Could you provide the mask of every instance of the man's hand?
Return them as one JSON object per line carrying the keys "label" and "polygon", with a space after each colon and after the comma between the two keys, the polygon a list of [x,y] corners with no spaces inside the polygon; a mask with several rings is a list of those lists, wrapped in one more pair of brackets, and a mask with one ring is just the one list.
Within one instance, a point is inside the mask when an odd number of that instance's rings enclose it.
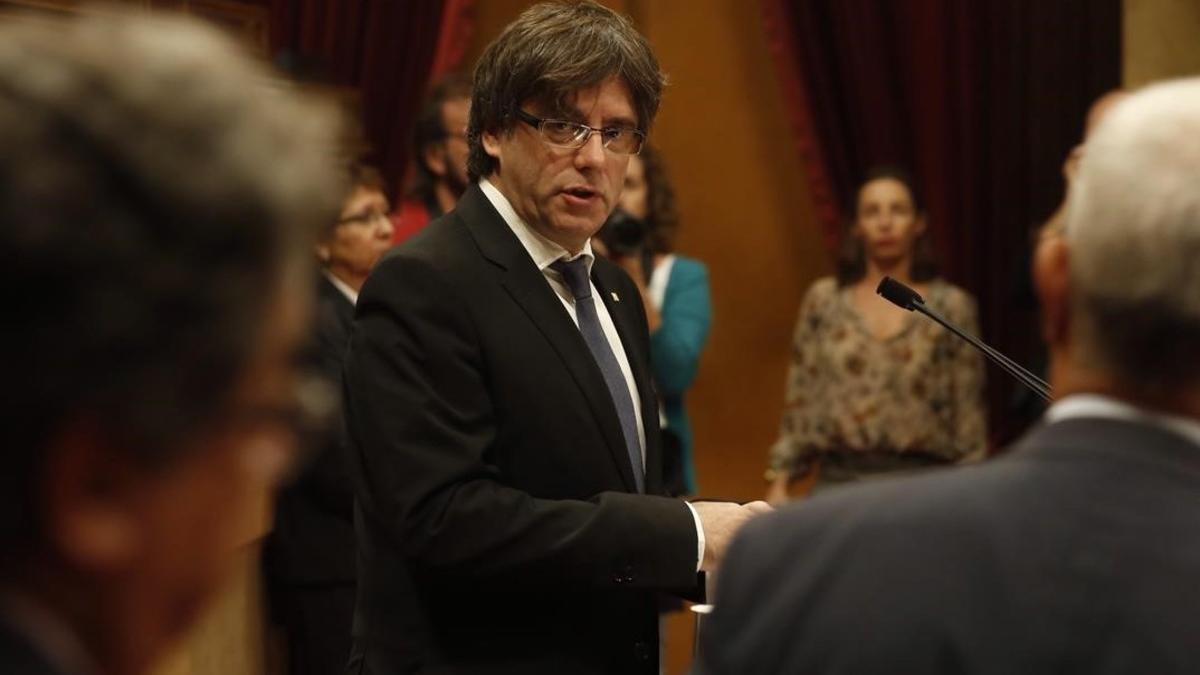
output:
{"label": "man's hand", "polygon": [[744,505],[720,502],[692,502],[691,505],[699,516],[705,539],[705,548],[701,567],[701,571],[714,571],[719,565],[728,547],[739,529],[754,516],[772,511],[772,507],[763,501],[756,501]]}

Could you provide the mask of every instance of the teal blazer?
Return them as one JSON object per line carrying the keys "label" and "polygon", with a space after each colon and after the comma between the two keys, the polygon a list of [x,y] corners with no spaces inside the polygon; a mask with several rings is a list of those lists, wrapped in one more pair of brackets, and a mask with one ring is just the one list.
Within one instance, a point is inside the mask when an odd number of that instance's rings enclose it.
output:
{"label": "teal blazer", "polygon": [[662,324],[651,336],[650,346],[652,370],[662,402],[668,428],[678,436],[682,442],[684,475],[689,494],[696,492],[692,433],[684,402],[684,395],[695,379],[701,354],[709,334],[712,318],[712,312],[707,269],[700,261],[676,255],[667,283],[661,312]]}

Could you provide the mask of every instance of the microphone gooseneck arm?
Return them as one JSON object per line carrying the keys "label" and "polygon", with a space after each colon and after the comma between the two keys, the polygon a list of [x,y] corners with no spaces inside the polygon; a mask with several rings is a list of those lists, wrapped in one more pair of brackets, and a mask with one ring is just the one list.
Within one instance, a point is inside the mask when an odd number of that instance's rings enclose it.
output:
{"label": "microphone gooseneck arm", "polygon": [[922,313],[976,348],[1002,369],[1048,402],[1053,400],[1051,388],[1049,384],[1010,359],[948,321],[926,306],[922,297],[914,290],[903,284],[885,276],[877,288],[877,293],[889,301],[906,310]]}
{"label": "microphone gooseneck arm", "polygon": [[914,310],[926,315],[959,337],[971,344],[985,354],[996,364],[1047,401],[1052,401],[1051,389],[1048,383],[1014,362],[1004,355],[947,321],[933,310],[921,303],[914,307]]}

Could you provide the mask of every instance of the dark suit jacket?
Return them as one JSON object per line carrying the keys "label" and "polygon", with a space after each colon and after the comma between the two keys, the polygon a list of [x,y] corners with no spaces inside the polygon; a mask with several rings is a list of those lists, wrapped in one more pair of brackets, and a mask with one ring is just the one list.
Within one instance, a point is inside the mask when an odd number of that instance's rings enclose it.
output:
{"label": "dark suit jacket", "polygon": [[701,673],[1025,673],[1199,673],[1200,665],[1200,447],[1160,428],[1109,419],[1070,419],[1036,429],[1008,456],[974,467],[943,470],[923,478],[888,480],[833,492],[751,523],[735,542],[720,577],[715,609],[704,629]]}
{"label": "dark suit jacket", "polygon": [[41,654],[26,637],[13,629],[6,621],[0,620],[0,671],[6,675],[66,675]]}
{"label": "dark suit jacket", "polygon": [[[356,574],[353,519],[353,490],[341,434],[332,434],[317,451],[312,464],[305,469],[295,484],[284,490],[278,499],[275,522],[266,550],[267,573],[272,587],[353,584]],[[318,281],[313,334],[309,356],[320,374],[341,391],[343,362],[353,323],[354,305],[322,275]]]}
{"label": "dark suit jacket", "polygon": [[[632,495],[635,485],[617,416],[599,370],[575,324],[531,258],[477,186],[469,188],[454,211],[430,225],[378,266],[361,292],[345,373],[346,415],[355,473],[360,557],[360,581],[355,629],[356,651],[367,672],[657,673],[657,626],[654,591],[694,586],[697,540],[693,519],[683,502],[660,497]],[[661,490],[662,477],[655,400],[649,377],[647,325],[637,289],[623,271],[597,259],[592,277],[615,323],[638,384],[646,430],[646,483],[649,494]]]}

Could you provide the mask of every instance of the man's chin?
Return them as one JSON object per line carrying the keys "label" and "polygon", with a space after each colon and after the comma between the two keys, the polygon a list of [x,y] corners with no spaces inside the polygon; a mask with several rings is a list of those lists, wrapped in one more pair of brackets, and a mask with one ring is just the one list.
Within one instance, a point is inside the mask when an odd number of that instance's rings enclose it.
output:
{"label": "man's chin", "polygon": [[572,217],[557,218],[552,225],[549,233],[544,233],[553,241],[573,252],[577,252],[587,240],[596,234],[603,224],[604,219]]}

